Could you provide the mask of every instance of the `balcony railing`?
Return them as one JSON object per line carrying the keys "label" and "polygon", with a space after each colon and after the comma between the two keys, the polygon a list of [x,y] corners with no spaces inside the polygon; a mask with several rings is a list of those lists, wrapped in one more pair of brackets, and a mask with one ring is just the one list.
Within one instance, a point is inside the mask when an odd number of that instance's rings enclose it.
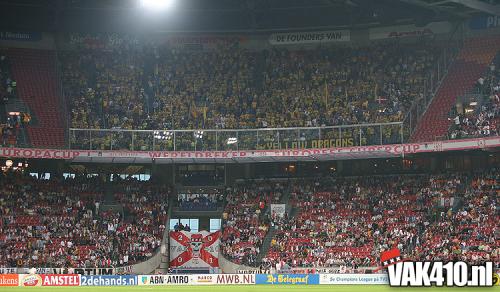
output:
{"label": "balcony railing", "polygon": [[404,142],[404,132],[403,122],[394,122],[390,123],[382,123],[319,127],[291,128],[232,129],[190,130],[136,130],[114,129],[83,129],[69,128],[70,149],[98,150],[173,151],[216,151],[239,150],[284,149],[325,148],[376,145],[393,144],[400,144]]}

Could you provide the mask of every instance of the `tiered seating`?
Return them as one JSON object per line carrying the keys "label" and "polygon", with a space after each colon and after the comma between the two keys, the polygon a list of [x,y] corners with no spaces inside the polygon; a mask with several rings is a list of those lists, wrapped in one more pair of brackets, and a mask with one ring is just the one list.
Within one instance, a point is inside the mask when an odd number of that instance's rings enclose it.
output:
{"label": "tiered seating", "polygon": [[380,263],[379,256],[382,251],[397,247],[405,259],[442,261],[459,260],[477,264],[487,261],[498,261],[500,253],[500,240],[496,237],[500,215],[496,206],[500,192],[499,175],[493,170],[472,176],[471,182],[466,179],[471,176],[459,174],[450,174],[435,176],[367,177],[361,178],[340,179],[332,183],[308,181],[301,182],[293,191],[294,205],[299,210],[294,219],[280,222],[269,252],[263,260],[263,265],[280,269],[300,267],[344,267],[342,271],[351,271],[359,267],[377,267]]}
{"label": "tiered seating", "polygon": [[[255,52],[239,48],[232,44],[221,46],[215,50],[198,52],[178,50],[160,45],[155,49],[145,46],[142,50],[133,45],[105,51],[88,49],[75,51],[68,51],[63,54],[65,92],[71,96],[72,126],[79,128],[168,129],[298,127],[401,121],[414,100],[418,98],[423,89],[425,76],[432,68],[440,49],[435,43],[404,44],[396,41],[363,48],[325,48],[314,50],[291,51],[283,49]],[[387,142],[396,141],[400,135],[398,129],[387,127],[382,134]],[[101,148],[111,144],[110,137],[94,137],[93,146]],[[364,135],[374,143],[380,139],[379,129],[369,128]],[[194,141],[192,135],[176,137],[176,143],[189,147]],[[342,137],[357,139],[360,134],[345,128]],[[71,144],[80,147],[85,142],[83,136],[74,139]],[[139,138],[135,146],[139,149],[149,146]],[[219,150],[227,147],[225,139],[218,138]],[[129,147],[130,141],[117,141],[117,147]],[[215,137],[207,136],[203,143],[216,143]],[[338,133],[331,131],[325,139],[334,139]],[[239,137],[240,148],[253,146],[242,145],[245,137]],[[170,140],[163,142],[169,147]]]}
{"label": "tiered seating", "polygon": [[[367,266],[374,265],[378,248],[374,246],[382,243],[389,234],[398,233],[392,240],[397,241],[401,231],[405,234],[413,229],[413,225],[423,217],[422,211],[413,190],[421,180],[417,178],[408,178],[401,180],[391,177],[387,178],[350,179],[337,182],[333,185],[319,183],[314,187],[308,182],[299,185],[293,194],[295,205],[300,211],[295,219],[282,225],[279,230],[267,256],[265,262],[274,264],[284,259],[290,259],[285,261],[290,267],[318,267],[344,265],[355,266]],[[401,189],[401,193],[395,191]]]}
{"label": "tiered seating", "polygon": [[494,136],[499,134],[500,117],[500,50],[495,59],[490,65],[486,72],[483,73],[481,78],[477,82],[473,92],[477,106],[470,108],[467,104],[463,105],[469,110],[472,109],[472,111],[466,111],[453,117],[454,122],[449,131],[449,136],[451,139],[475,137]]}
{"label": "tiered seating", "polygon": [[0,179],[0,239],[0,266],[20,267],[113,267],[131,264],[148,259],[160,245],[165,226],[169,188],[158,187],[148,182],[137,182],[132,180],[120,181],[114,186],[116,199],[124,208],[124,214],[100,210],[99,204],[103,199],[103,186],[99,179],[80,178],[63,180],[40,181],[16,175]]}
{"label": "tiered seating", "polygon": [[481,38],[472,38],[467,40],[457,59],[451,66],[448,73],[442,82],[435,96],[421,120],[411,138],[412,141],[432,141],[445,138],[451,122],[448,118],[448,114],[456,102],[458,97],[464,94],[471,89],[475,83],[484,72],[493,59],[497,52],[500,44],[500,38],[485,37]]}
{"label": "tiered seating", "polygon": [[227,189],[226,197],[228,202],[224,212],[223,231],[222,236],[221,251],[226,257],[235,262],[250,265],[256,265],[256,258],[260,251],[265,236],[269,230],[270,218],[266,216],[262,213],[265,207],[271,203],[279,201],[283,192],[283,186],[275,183],[267,183],[261,182],[257,183],[247,182],[247,183]]}
{"label": "tiered seating", "polygon": [[54,51],[22,49],[9,49],[7,52],[8,57],[11,58],[13,75],[17,83],[19,98],[29,106],[38,123],[28,128],[28,135],[33,146],[38,147],[49,147],[62,148],[65,146],[64,133],[65,124],[62,110],[65,106],[62,102],[57,86],[58,82],[55,70],[56,66],[55,61],[55,55]]}

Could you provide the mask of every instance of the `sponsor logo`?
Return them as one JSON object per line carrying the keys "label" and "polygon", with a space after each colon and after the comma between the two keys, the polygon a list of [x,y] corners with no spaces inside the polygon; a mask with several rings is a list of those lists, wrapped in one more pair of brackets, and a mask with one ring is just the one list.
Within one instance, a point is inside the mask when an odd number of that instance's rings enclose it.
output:
{"label": "sponsor logo", "polygon": [[19,276],[16,274],[3,274],[5,275],[0,275],[0,286],[18,286],[19,284]]}
{"label": "sponsor logo", "polygon": [[99,276],[100,275],[94,276],[87,276],[83,275],[80,277],[81,281],[81,286],[122,286],[137,285],[137,276],[128,276],[130,275],[122,276],[111,276],[107,275]]}
{"label": "sponsor logo", "polygon": [[444,263],[439,261],[435,262],[422,262],[406,261],[402,260],[399,249],[392,249],[381,254],[381,261],[384,268],[387,268],[390,286],[401,287],[429,287],[433,285],[437,286],[480,287],[493,285],[493,262],[487,262],[483,265],[473,266],[461,261]]}
{"label": "sponsor logo", "polygon": [[141,275],[139,285],[183,285],[188,284],[190,283],[190,279],[188,275]]}
{"label": "sponsor logo", "polygon": [[289,284],[294,285],[315,284],[319,284],[319,274],[310,274],[306,275],[296,274],[272,274],[266,275],[262,274],[258,274],[256,277],[256,284]]}
{"label": "sponsor logo", "polygon": [[216,283],[219,284],[226,284],[224,285],[233,284],[254,284],[256,283],[256,279],[254,274],[219,274],[216,279]]}
{"label": "sponsor logo", "polygon": [[76,268],[75,270],[74,268],[75,274],[86,275],[113,275],[113,269],[111,268]]}
{"label": "sponsor logo", "polygon": [[389,282],[388,278],[386,274],[320,274],[320,284],[327,284],[331,285],[335,284],[346,285],[367,285],[384,284],[388,284]]}
{"label": "sponsor logo", "polygon": [[22,278],[21,282],[21,286],[41,286],[42,284],[42,279],[40,275],[35,274],[33,275],[24,275]]}
{"label": "sponsor logo", "polygon": [[318,31],[302,32],[282,33],[278,33],[270,35],[269,40],[270,44],[274,45],[301,44],[310,44],[330,42],[350,41],[350,30],[340,30],[338,31]]}
{"label": "sponsor logo", "polygon": [[199,283],[212,283],[213,277],[210,275],[200,275],[196,277],[196,282]]}
{"label": "sponsor logo", "polygon": [[42,275],[42,285],[45,286],[79,286],[80,284],[80,275],[72,274],[65,275],[55,274],[50,274],[46,275]]}
{"label": "sponsor logo", "polygon": [[17,268],[0,268],[0,274],[16,274],[18,273]]}

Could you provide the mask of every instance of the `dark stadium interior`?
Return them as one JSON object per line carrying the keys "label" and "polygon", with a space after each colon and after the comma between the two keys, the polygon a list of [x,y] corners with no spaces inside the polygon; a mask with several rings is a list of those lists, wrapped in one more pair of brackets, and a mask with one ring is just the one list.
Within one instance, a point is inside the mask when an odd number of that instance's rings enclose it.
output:
{"label": "dark stadium interior", "polygon": [[475,266],[492,261],[498,274],[500,265],[500,0],[172,0],[172,7],[146,6],[154,0],[0,0],[0,274],[52,274],[51,269],[70,274],[88,269],[109,269],[114,274],[200,274],[204,273],[381,274],[381,254],[398,248],[403,258],[414,261],[464,261]]}
{"label": "dark stadium interior", "polygon": [[433,5],[432,1],[370,0],[242,0],[235,1],[227,0],[193,0],[179,1],[176,14],[167,14],[157,19],[137,9],[137,1],[131,0],[7,0],[1,0],[0,5],[0,25],[8,29],[30,29],[35,28],[45,31],[79,31],[108,32],[112,31],[129,32],[143,32],[153,28],[160,31],[232,31],[253,32],[261,30],[276,30],[339,27],[359,27],[382,24],[387,25],[411,23],[417,23],[422,26],[432,21],[466,18],[478,11],[459,4]]}

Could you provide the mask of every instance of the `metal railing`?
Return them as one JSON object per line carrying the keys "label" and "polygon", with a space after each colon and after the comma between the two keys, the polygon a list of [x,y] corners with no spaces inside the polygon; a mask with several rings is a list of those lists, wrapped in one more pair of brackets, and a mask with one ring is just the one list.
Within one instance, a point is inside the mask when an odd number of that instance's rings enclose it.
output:
{"label": "metal railing", "polygon": [[418,123],[430,104],[438,89],[447,73],[450,66],[456,58],[463,46],[464,38],[464,23],[458,23],[447,42],[447,46],[443,50],[429,75],[425,77],[424,83],[420,98],[418,98],[413,102],[405,116],[404,120],[405,126],[404,132],[405,134],[405,140],[408,140],[415,129]]}
{"label": "metal railing", "polygon": [[172,151],[209,151],[283,149],[327,148],[392,144],[399,144],[404,143],[403,122],[393,122],[389,123],[380,123],[319,127],[285,128],[237,129],[185,130],[137,130],[115,129],[83,129],[69,128],[69,145],[71,149],[99,150]]}

